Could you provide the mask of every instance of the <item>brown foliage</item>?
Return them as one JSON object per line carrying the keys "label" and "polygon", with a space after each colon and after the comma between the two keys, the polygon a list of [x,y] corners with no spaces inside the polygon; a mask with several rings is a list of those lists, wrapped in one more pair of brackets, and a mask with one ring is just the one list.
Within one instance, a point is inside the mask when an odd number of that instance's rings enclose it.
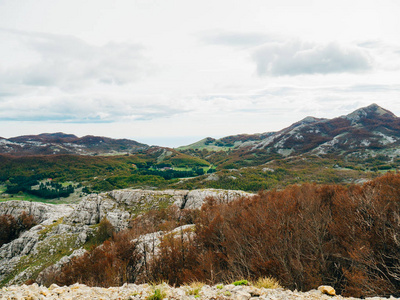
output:
{"label": "brown foliage", "polygon": [[[272,276],[279,279],[285,287],[307,290],[315,288],[321,284],[333,285],[339,293],[352,296],[399,295],[400,285],[400,196],[400,175],[388,174],[363,186],[353,186],[349,187],[305,184],[300,186],[293,186],[281,191],[262,192],[255,197],[224,204],[218,204],[211,199],[201,209],[200,217],[196,223],[196,236],[188,245],[176,239],[163,241],[160,255],[156,258],[158,269],[153,269],[159,278],[171,280],[177,284],[187,281],[189,275],[196,279],[213,283],[224,281],[230,281],[234,278],[255,278],[261,276]],[[188,257],[194,257],[188,262],[182,262],[182,252]]]}
{"label": "brown foliage", "polygon": [[92,286],[101,286],[105,287],[121,285],[126,282],[135,282],[136,278],[139,273],[139,263],[141,256],[137,250],[136,244],[131,241],[131,236],[126,232],[122,232],[114,235],[114,239],[105,241],[101,246],[95,247],[90,251],[85,253],[83,256],[74,258],[65,266],[55,280],[56,283],[62,285],[69,285],[77,282]]}
{"label": "brown foliage", "polygon": [[146,279],[155,282],[165,281],[172,285],[180,285],[186,282],[195,281],[198,276],[196,273],[197,266],[195,245],[189,235],[182,233],[177,235],[167,234],[162,240],[160,246],[160,252],[150,263],[150,276]]}
{"label": "brown foliage", "polygon": [[132,238],[122,238],[119,234],[81,258],[75,259],[64,270],[59,282],[65,285],[77,281],[92,285],[117,285],[126,281],[133,282],[140,273],[143,280],[166,280],[171,284],[178,285],[196,280],[210,283],[230,282],[234,279],[253,278],[271,276],[277,278],[285,287],[307,291],[322,284],[333,285],[337,292],[344,295],[362,297],[378,295],[386,296],[391,295],[400,296],[400,175],[388,174],[361,186],[349,186],[304,184],[300,186],[292,186],[280,191],[260,192],[257,196],[228,203],[220,203],[215,199],[209,199],[198,214],[189,212],[184,217],[179,209],[173,207],[160,212],[153,211],[132,223],[131,234],[136,235],[159,230],[169,230],[186,222],[194,221],[196,228],[195,234],[191,233],[169,234],[164,237],[152,260],[146,263],[146,274],[138,269],[140,257],[134,245],[129,242]]}
{"label": "brown foliage", "polygon": [[0,248],[4,244],[8,243],[17,238],[18,238],[19,234],[31,228],[37,224],[33,216],[26,213],[27,212],[22,212],[20,216],[16,219],[11,215],[0,215]]}

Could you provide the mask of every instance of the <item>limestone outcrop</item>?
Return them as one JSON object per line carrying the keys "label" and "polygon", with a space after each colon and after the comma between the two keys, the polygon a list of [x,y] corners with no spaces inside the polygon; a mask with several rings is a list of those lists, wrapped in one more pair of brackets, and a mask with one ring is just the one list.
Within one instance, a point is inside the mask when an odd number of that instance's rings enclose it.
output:
{"label": "limestone outcrop", "polygon": [[75,208],[63,221],[68,224],[80,224],[91,225],[98,224],[102,218],[107,218],[111,224],[120,230],[126,228],[130,220],[133,216],[152,209],[156,209],[174,204],[181,209],[200,209],[207,197],[214,197],[219,203],[232,201],[241,197],[254,195],[253,194],[241,191],[212,189],[190,190],[168,190],[158,191],[134,189],[122,189],[96,195],[92,194],[83,199]]}
{"label": "limestone outcrop", "polygon": [[35,219],[38,223],[42,223],[46,221],[46,224],[50,223],[54,220],[58,219],[63,216],[68,215],[74,209],[74,205],[68,205],[62,204],[58,205],[48,204],[38,202],[18,201],[7,201],[5,202],[0,202],[0,215],[9,214],[16,218],[23,212],[33,215]]}

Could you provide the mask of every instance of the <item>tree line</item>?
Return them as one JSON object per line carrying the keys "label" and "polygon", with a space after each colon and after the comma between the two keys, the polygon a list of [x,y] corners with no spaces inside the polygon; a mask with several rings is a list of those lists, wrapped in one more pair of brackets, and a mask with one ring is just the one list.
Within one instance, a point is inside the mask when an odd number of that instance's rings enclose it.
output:
{"label": "tree line", "polygon": [[[52,199],[60,197],[67,197],[75,191],[74,186],[71,184],[65,187],[63,187],[60,183],[52,181],[48,181],[45,183],[38,181],[43,179],[43,176],[37,175],[28,177],[26,176],[16,176],[9,179],[6,183],[6,193],[12,194],[16,194],[20,192],[24,192],[33,195],[46,199]],[[31,188],[36,185],[39,185],[39,189]]]}

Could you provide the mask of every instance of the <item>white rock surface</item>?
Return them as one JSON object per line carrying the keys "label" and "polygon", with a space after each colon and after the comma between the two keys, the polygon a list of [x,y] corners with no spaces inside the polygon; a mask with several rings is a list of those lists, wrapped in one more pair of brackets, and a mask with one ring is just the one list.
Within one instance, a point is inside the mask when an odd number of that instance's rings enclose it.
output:
{"label": "white rock surface", "polygon": [[13,201],[0,202],[0,215],[9,214],[16,218],[23,212],[34,216],[35,220],[39,223],[46,221],[50,223],[54,220],[58,219],[63,216],[67,215],[73,211],[75,205],[68,205],[62,204],[58,205],[48,204],[37,202],[20,201],[12,200]]}
{"label": "white rock surface", "polygon": [[[303,300],[315,300],[319,299],[326,300],[330,299],[335,300],[343,299],[356,300],[359,298],[350,298],[339,296],[330,296],[323,294],[318,290],[314,290],[307,292],[302,292],[279,289],[267,289],[263,288],[259,289],[249,286],[241,286],[232,288],[232,284],[222,287],[204,285],[197,294],[193,294],[193,289],[188,286],[182,286],[178,288],[174,288],[164,284],[156,286],[151,286],[147,284],[135,285],[137,284],[125,284],[120,287],[100,288],[102,287],[89,287],[85,285],[77,283],[73,285],[60,287],[54,283],[48,288],[36,284],[5,287],[0,290],[0,298],[5,299],[102,299],[106,300],[111,299],[145,299],[154,294],[155,289],[159,289],[163,294],[165,299],[181,299],[185,300],[194,299],[215,299],[266,300],[292,300],[296,299]],[[382,300],[388,298],[373,297],[375,298],[364,298],[367,300]],[[400,299],[398,298],[390,297],[391,300]]]}

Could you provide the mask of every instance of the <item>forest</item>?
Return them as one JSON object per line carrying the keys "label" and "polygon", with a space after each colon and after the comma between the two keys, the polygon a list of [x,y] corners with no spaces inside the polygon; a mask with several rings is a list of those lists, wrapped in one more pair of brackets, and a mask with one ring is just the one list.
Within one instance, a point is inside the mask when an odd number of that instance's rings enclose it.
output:
{"label": "forest", "polygon": [[[253,280],[265,276],[273,276],[286,288],[307,291],[323,284],[334,286],[337,292],[345,296],[363,297],[370,296],[400,296],[400,196],[400,175],[390,173],[361,185],[348,186],[311,184],[293,185],[281,190],[262,191],[255,196],[227,203],[217,203],[215,199],[209,198],[199,211],[181,210],[173,206],[145,214],[133,220],[127,230],[115,232],[107,220],[101,221],[96,241],[101,247],[93,246],[85,255],[75,258],[58,273],[49,275],[46,283],[71,284],[78,281],[91,286],[116,286],[128,282],[156,282],[165,281],[172,285],[179,285],[196,281],[212,284],[230,282],[241,279]],[[166,232],[184,224],[194,224],[194,229],[177,234],[165,234],[158,249],[149,259],[136,238],[144,234],[162,230]]]}

